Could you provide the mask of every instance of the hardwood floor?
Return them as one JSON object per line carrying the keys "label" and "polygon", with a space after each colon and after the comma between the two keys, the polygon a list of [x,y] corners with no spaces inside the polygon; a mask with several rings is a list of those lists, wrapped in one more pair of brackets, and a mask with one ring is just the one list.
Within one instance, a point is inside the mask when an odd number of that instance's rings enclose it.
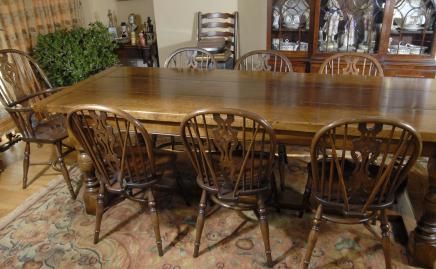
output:
{"label": "hardwood floor", "polygon": [[[54,171],[49,165],[31,165],[29,172],[29,185],[26,189],[22,189],[23,161],[23,156],[25,143],[19,142],[8,150],[0,154],[0,158],[3,163],[3,170],[0,174],[0,218],[6,215],[26,200],[31,195],[45,188],[49,183],[52,180],[58,176],[61,176],[61,173]],[[48,162],[54,158],[55,154],[55,148],[50,145],[45,145],[39,146],[35,144],[31,144],[30,162],[35,163]],[[67,164],[72,164],[76,159],[76,155],[74,151],[66,159]]]}

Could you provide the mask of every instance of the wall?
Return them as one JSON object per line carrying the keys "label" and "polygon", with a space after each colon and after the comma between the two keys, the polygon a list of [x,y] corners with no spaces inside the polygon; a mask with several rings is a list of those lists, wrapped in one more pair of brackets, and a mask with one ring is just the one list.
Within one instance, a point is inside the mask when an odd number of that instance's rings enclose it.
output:
{"label": "wall", "polygon": [[135,13],[137,16],[137,24],[143,24],[144,21],[146,21],[148,16],[150,16],[154,23],[154,15],[153,0],[131,0],[127,1],[117,1],[117,5],[118,25],[124,20],[127,24],[128,18],[129,13]]}
{"label": "wall", "polygon": [[240,25],[240,51],[241,55],[253,50],[266,49],[267,21],[267,0],[238,0],[238,6]]}
{"label": "wall", "polygon": [[82,12],[82,17],[83,25],[87,26],[90,22],[99,21],[103,22],[106,26],[108,24],[108,20],[107,15],[109,9],[112,10],[116,10],[116,1],[114,0],[81,0]]}
{"label": "wall", "polygon": [[81,0],[82,6],[83,21],[83,25],[86,25],[94,21],[100,21],[107,25],[108,23],[108,19],[107,15],[109,8],[112,12],[115,23],[118,27],[122,21],[127,22],[128,16],[131,13],[135,13],[137,16],[137,25],[142,24],[147,17],[150,16],[154,22],[154,15],[153,0],[130,0],[126,1],[108,0]]}
{"label": "wall", "polygon": [[117,26],[123,21],[127,21],[128,15],[133,12],[139,15],[140,23],[148,16],[155,18],[156,32],[159,50],[160,62],[162,66],[166,58],[171,52],[178,48],[196,45],[196,12],[200,11],[205,12],[230,12],[238,11],[240,22],[240,49],[241,55],[251,50],[262,49],[266,49],[266,22],[267,16],[266,12],[267,4],[267,0],[130,0],[126,1],[108,0],[81,0],[83,12],[83,21],[84,25],[96,20],[100,20],[106,25],[108,21],[107,15],[108,9],[111,9]]}

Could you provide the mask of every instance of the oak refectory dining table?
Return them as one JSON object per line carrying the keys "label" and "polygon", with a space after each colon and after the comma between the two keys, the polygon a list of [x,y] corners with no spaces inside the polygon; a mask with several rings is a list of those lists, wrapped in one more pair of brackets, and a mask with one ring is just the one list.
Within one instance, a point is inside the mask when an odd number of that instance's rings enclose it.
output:
{"label": "oak refectory dining table", "polygon": [[[337,119],[367,116],[386,116],[406,121],[416,128],[421,135],[424,143],[423,155],[428,156],[429,189],[425,197],[424,212],[416,228],[409,238],[411,252],[416,261],[425,266],[432,267],[436,257],[436,80],[419,78],[332,76],[302,73],[283,73],[251,72],[227,70],[200,71],[192,70],[125,67],[113,67],[65,89],[34,105],[35,110],[62,113],[66,113],[74,106],[84,104],[99,104],[124,110],[140,120],[150,133],[178,134],[180,122],[186,114],[198,109],[211,107],[220,108],[237,108],[252,111],[266,118],[277,132],[279,141],[292,144],[309,144],[314,133],[324,125]],[[85,177],[86,190],[84,196],[87,212],[91,213],[95,208],[95,198],[98,188],[98,183],[92,175],[92,164],[87,155],[82,152],[79,156],[79,165]]]}

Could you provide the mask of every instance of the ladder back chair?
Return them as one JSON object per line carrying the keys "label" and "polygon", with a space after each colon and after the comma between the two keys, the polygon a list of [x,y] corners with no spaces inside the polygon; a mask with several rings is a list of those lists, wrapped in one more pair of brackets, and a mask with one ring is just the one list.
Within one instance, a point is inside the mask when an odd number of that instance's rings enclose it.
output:
{"label": "ladder back chair", "polygon": [[[100,185],[97,201],[94,243],[98,243],[103,212],[111,205],[105,205],[105,196],[109,193],[144,204],[148,204],[155,235],[156,243],[159,255],[163,256],[162,244],[159,226],[159,221],[155,198],[153,192],[169,173],[175,173],[174,166],[176,159],[174,154],[156,152],[153,148],[149,134],[140,122],[127,113],[117,109],[96,105],[82,105],[74,108],[68,113],[67,120],[69,130],[89,155],[94,165]],[[176,176],[179,191],[182,189],[181,183]]]}
{"label": "ladder back chair", "polygon": [[274,131],[266,120],[251,112],[233,109],[206,109],[190,113],[181,123],[181,135],[188,154],[197,174],[197,183],[202,190],[196,226],[196,237],[193,257],[198,257],[201,236],[205,220],[205,211],[208,198],[220,206],[238,211],[253,210],[259,219],[268,265],[272,267],[272,261],[266,212],[265,201],[271,193],[271,189],[275,188],[272,170],[276,141]]}
{"label": "ladder back chair", "polygon": [[[385,259],[386,268],[392,268],[390,249],[390,227],[385,210],[393,204],[400,189],[405,187],[408,173],[420,155],[422,146],[420,135],[408,124],[395,120],[380,118],[361,118],[363,119],[340,120],[327,125],[317,132],[312,141],[311,148],[311,163],[307,188],[318,204],[309,238],[304,261],[304,268],[308,268],[311,256],[317,240],[322,221],[328,221],[347,224],[362,224],[382,242]],[[369,222],[379,218],[382,233],[381,237],[374,231]],[[305,193],[306,199],[310,193]]]}
{"label": "ladder back chair", "polygon": [[256,50],[245,54],[238,59],[235,65],[235,70],[254,71],[280,72],[292,72],[292,65],[288,58],[284,55],[275,51],[269,50]]}
{"label": "ladder back chair", "polygon": [[331,56],[325,59],[321,65],[319,70],[319,74],[340,75],[349,75],[372,76],[382,76],[384,75],[382,66],[377,59],[370,55],[362,53],[353,53],[338,53]]}
{"label": "ladder back chair", "polygon": [[[0,100],[5,109],[10,115],[22,137],[22,140],[26,143],[23,164],[23,188],[28,187],[28,174],[30,163],[30,143],[43,144],[51,144],[55,146],[57,156],[55,160],[49,163],[55,170],[62,173],[72,198],[75,199],[77,194],[72,185],[68,170],[64,162],[64,157],[75,149],[63,144],[63,140],[68,137],[68,133],[64,124],[64,116],[60,114],[36,113],[32,108],[33,104],[62,89],[60,88],[53,88],[44,72],[38,65],[36,61],[22,51],[11,49],[0,50]],[[43,163],[32,163],[32,165],[40,165]],[[64,151],[64,147],[68,148]]]}
{"label": "ladder back chair", "polygon": [[216,61],[225,63],[230,60],[231,62],[230,66],[225,66],[232,68],[236,60],[239,56],[239,16],[238,12],[228,13],[222,13],[218,12],[210,13],[206,13],[198,12],[197,17],[198,26],[197,35],[197,40],[223,38],[225,42],[225,50],[220,52],[213,52]]}
{"label": "ladder back chair", "polygon": [[210,70],[216,68],[216,62],[213,55],[204,49],[192,47],[188,47],[186,48],[182,48],[178,49],[171,54],[166,60],[164,66],[166,68],[182,68],[202,70]]}

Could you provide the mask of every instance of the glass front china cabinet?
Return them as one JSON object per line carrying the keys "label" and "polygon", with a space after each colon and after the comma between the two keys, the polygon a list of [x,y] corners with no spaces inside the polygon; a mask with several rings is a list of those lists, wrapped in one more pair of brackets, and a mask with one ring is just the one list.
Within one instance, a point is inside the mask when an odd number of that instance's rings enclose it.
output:
{"label": "glass front china cabinet", "polygon": [[436,72],[434,27],[436,27],[436,0],[290,0],[268,0],[268,21],[267,48],[280,51],[290,59],[296,72],[316,72],[324,59],[332,54],[340,52],[353,52],[368,53],[379,59],[385,71],[385,75],[392,76],[435,77]]}

